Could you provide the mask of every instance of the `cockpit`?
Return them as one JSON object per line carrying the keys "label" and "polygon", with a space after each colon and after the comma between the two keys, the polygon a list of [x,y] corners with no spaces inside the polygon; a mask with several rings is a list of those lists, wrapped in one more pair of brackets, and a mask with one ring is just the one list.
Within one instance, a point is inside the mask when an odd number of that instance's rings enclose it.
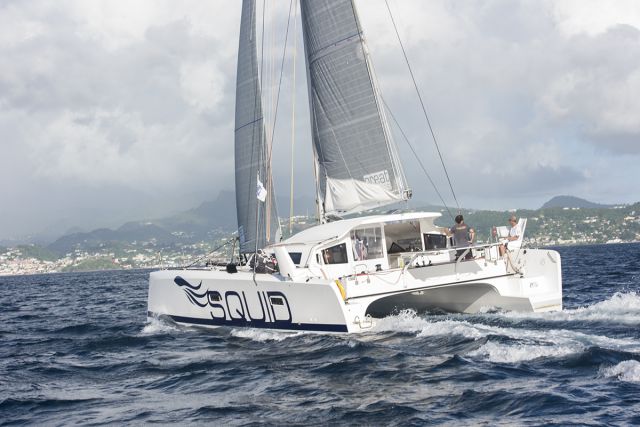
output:
{"label": "cockpit", "polygon": [[416,212],[410,213],[374,216],[348,219],[317,226],[299,233],[283,243],[295,265],[313,270],[320,270],[322,276],[333,277],[404,268],[406,264],[415,261],[414,254],[429,253],[429,264],[449,262],[455,260],[455,250],[449,249],[451,245],[445,229],[435,226],[434,221],[441,213]]}

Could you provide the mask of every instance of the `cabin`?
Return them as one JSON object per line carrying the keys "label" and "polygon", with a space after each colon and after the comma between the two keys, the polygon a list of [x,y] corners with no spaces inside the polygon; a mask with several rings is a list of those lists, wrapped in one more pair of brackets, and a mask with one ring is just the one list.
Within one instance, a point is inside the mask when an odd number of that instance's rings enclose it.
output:
{"label": "cabin", "polygon": [[[351,218],[319,225],[305,230],[274,246],[285,248],[294,264],[298,267],[308,268],[313,274],[329,278],[349,275],[404,268],[407,263],[414,265],[428,265],[455,261],[455,250],[442,227],[437,227],[433,221],[442,214],[429,212],[414,212]],[[428,252],[428,257],[420,255]]]}

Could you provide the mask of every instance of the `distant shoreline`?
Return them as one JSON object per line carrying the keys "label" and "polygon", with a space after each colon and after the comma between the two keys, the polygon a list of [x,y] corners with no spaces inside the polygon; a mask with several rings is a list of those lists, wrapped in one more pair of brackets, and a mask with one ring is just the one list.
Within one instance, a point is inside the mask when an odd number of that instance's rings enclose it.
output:
{"label": "distant shoreline", "polygon": [[[538,246],[537,248],[541,249],[550,248],[548,249],[555,248],[571,247],[582,246],[602,246],[621,245],[625,245],[640,244],[640,239],[635,241],[620,242],[604,243],[578,243],[574,244],[570,243],[557,245],[550,245]],[[536,249],[531,247],[529,248]]]}
{"label": "distant shoreline", "polygon": [[[162,267],[159,266],[155,267],[141,267],[131,268],[109,269],[86,270],[80,271],[66,271],[44,272],[34,273],[12,274],[6,274],[0,273],[0,278],[32,276],[46,275],[63,274],[77,274],[90,273],[111,272],[134,271],[151,271],[169,269],[166,267]],[[531,247],[530,245],[529,249],[552,249],[570,247],[608,246],[617,245],[629,245],[640,244],[640,241],[633,241],[631,242],[599,243],[568,244]],[[522,249],[527,249],[526,247]]]}
{"label": "distant shoreline", "polygon": [[35,273],[13,274],[6,274],[0,273],[0,278],[14,277],[35,276],[63,275],[75,274],[94,273],[110,272],[137,271],[142,271],[146,270],[151,271],[158,270],[155,268],[142,267],[144,268],[130,268],[112,269],[94,270],[72,271],[61,271],[45,272]]}

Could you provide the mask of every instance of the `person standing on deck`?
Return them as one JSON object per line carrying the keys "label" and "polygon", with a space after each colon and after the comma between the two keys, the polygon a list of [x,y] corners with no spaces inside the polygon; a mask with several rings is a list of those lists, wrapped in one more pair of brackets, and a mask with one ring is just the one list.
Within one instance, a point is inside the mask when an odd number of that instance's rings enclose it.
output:
{"label": "person standing on deck", "polygon": [[[451,227],[449,231],[453,238],[454,247],[459,248],[464,248],[469,246],[473,243],[475,236],[475,231],[466,224],[462,215],[458,214],[455,218],[455,225]],[[460,256],[465,250],[459,250],[456,255],[456,258]],[[467,255],[467,259],[471,257],[471,250]]]}

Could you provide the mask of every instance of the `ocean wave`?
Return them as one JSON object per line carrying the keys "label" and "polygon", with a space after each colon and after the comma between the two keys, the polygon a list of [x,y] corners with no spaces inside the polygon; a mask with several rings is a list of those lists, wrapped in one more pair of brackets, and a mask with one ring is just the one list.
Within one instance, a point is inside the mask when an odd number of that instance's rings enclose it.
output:
{"label": "ocean wave", "polygon": [[621,381],[628,382],[640,382],[640,363],[636,360],[625,360],[613,366],[601,368],[600,375],[609,378],[616,378]]}
{"label": "ocean wave", "polygon": [[398,315],[390,316],[377,320],[371,332],[377,332],[415,333],[419,337],[445,335],[458,335],[467,338],[478,339],[485,335],[481,330],[480,325],[474,325],[466,321],[450,320],[443,316],[424,317],[419,315],[413,310],[403,310]]}
{"label": "ocean wave", "polygon": [[504,344],[493,342],[488,342],[479,348],[467,354],[467,356],[483,358],[493,363],[517,363],[529,361],[541,358],[561,358],[571,354],[575,354],[584,351],[585,346],[578,343],[569,343],[562,345],[558,345],[552,344],[548,345],[528,344]]}
{"label": "ocean wave", "polygon": [[640,324],[640,295],[633,291],[629,292],[617,292],[607,299],[584,307],[553,312],[530,313],[507,312],[499,314],[505,317],[522,319],[523,318],[540,319],[550,321],[586,321],[614,323],[628,325],[633,325]]}
{"label": "ocean wave", "polygon": [[180,331],[180,327],[176,323],[165,320],[160,318],[153,317],[149,318],[147,322],[139,333],[140,336],[157,335]]}
{"label": "ocean wave", "polygon": [[[640,383],[640,292],[636,262],[624,269],[619,264],[603,265],[601,259],[639,259],[628,255],[629,247],[591,247],[575,256],[589,267],[572,264],[570,257],[563,257],[566,276],[565,297],[569,311],[519,315],[488,308],[477,314],[419,314],[408,310],[378,321],[363,334],[291,333],[262,329],[188,327],[164,317],[147,320],[147,271],[52,275],[46,289],[32,278],[19,278],[3,283],[4,305],[10,310],[0,311],[3,344],[0,348],[0,424],[212,424],[228,425],[267,424],[333,424],[398,425],[442,424],[447,425],[541,424],[580,425],[589,420],[605,425],[638,425],[640,405],[632,392]],[[627,275],[616,283],[609,272]],[[565,248],[567,254],[577,253],[577,248]],[[640,257],[640,244],[634,249]],[[108,298],[95,298],[107,292]]]}
{"label": "ocean wave", "polygon": [[474,317],[474,321],[464,320],[464,316],[454,315],[448,317],[440,316],[432,316],[422,317],[411,311],[404,311],[397,315],[382,319],[374,326],[377,332],[413,333],[418,338],[446,336],[451,338],[456,337],[482,342],[481,346],[469,351],[466,356],[482,358],[492,362],[517,363],[547,357],[559,358],[582,352],[593,346],[619,351],[640,352],[640,340],[629,338],[614,338],[602,335],[586,333],[575,330],[546,328],[536,329],[488,325],[481,322],[482,318]]}

